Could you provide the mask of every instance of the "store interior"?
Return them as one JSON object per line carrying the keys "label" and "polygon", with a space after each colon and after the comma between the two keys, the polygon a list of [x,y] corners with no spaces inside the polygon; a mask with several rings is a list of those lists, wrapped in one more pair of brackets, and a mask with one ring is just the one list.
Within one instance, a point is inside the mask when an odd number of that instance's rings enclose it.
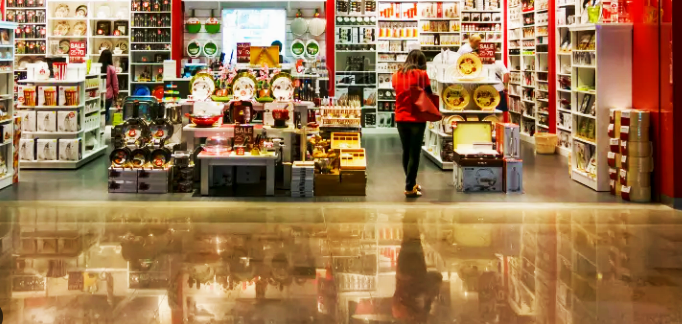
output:
{"label": "store interior", "polygon": [[[419,179],[429,202],[483,201],[650,202],[652,194],[653,150],[649,113],[632,106],[632,69],[619,67],[632,65],[632,26],[629,8],[613,2],[583,4],[576,1],[391,1],[355,0],[275,2],[150,0],[80,1],[46,0],[3,0],[2,76],[6,81],[2,93],[2,188],[0,198],[22,200],[60,199],[117,200],[268,199],[311,198],[321,201],[402,201],[401,148],[395,121],[395,91],[389,82],[412,48],[427,54],[427,71],[443,119],[428,123],[423,145]],[[107,86],[99,60],[105,50],[111,51],[120,93],[107,112]],[[504,64],[509,72],[505,93],[493,88],[507,78],[495,75],[494,64]],[[479,37],[481,45],[474,53],[457,52]]]}

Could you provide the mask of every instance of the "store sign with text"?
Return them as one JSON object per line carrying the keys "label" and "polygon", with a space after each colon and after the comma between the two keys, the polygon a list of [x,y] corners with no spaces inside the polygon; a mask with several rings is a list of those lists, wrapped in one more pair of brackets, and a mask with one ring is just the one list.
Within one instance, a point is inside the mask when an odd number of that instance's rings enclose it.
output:
{"label": "store sign with text", "polygon": [[481,60],[483,64],[493,64],[495,61],[495,56],[496,44],[494,43],[485,43],[481,42],[479,46],[479,57]]}
{"label": "store sign with text", "polygon": [[86,41],[71,41],[70,44],[70,51],[69,49],[70,61],[72,63],[80,63],[84,62],[84,58],[86,54],[87,50],[86,49]]}

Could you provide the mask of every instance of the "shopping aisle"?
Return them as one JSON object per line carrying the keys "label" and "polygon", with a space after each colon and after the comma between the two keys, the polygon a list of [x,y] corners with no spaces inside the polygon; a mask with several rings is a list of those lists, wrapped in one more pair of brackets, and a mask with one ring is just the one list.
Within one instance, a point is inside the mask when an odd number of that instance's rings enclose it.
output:
{"label": "shopping aisle", "polygon": [[[447,203],[464,202],[617,202],[616,198],[606,193],[598,193],[570,179],[565,157],[557,155],[546,156],[542,155],[535,156],[531,145],[522,145],[522,156],[524,160],[524,185],[526,193],[522,195],[508,195],[504,193],[458,193],[452,185],[452,172],[441,170],[422,156],[418,180],[424,189],[424,195],[418,201]],[[21,170],[21,182],[0,192],[0,201],[23,200],[98,201],[112,200],[135,201],[271,201],[300,201],[300,199],[290,198],[282,191],[275,197],[202,197],[197,194],[173,194],[155,195],[133,194],[108,194],[107,189],[107,155],[74,171],[55,170],[43,171]],[[304,201],[399,202],[406,200],[402,192],[404,178],[401,163],[401,146],[397,134],[368,134],[363,136],[362,142],[367,151],[368,161],[367,197],[318,197]]]}

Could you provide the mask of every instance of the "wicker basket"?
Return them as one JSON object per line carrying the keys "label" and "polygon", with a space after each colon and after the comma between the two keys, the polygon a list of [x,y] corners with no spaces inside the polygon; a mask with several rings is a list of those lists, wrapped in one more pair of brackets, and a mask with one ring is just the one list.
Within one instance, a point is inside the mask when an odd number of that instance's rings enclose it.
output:
{"label": "wicker basket", "polygon": [[556,134],[540,133],[536,132],[534,136],[535,136],[535,141],[536,153],[541,154],[555,154],[558,141],[558,138]]}

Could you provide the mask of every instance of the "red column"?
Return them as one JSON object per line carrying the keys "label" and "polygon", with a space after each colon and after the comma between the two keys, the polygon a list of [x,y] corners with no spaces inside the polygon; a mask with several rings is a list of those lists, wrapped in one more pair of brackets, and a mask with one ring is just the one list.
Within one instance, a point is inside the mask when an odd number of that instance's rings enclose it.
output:
{"label": "red column", "polygon": [[327,23],[325,36],[326,46],[326,59],[327,67],[329,74],[329,95],[332,96],[334,95],[334,89],[335,81],[334,83],[335,65],[335,1],[326,1],[326,7],[325,14]]}
{"label": "red column", "polygon": [[184,41],[183,37],[184,31],[184,5],[182,0],[171,0],[172,13],[171,14],[172,37],[171,42],[171,59],[176,60],[176,69],[177,73],[176,77],[179,77],[182,70],[181,62],[183,55]]}
{"label": "red column", "polygon": [[548,52],[547,56],[548,62],[548,95],[549,119],[548,123],[550,133],[557,134],[556,127],[557,122],[556,97],[557,84],[556,73],[556,62],[557,58],[556,43],[556,15],[555,10],[556,0],[549,0],[548,5]]}

